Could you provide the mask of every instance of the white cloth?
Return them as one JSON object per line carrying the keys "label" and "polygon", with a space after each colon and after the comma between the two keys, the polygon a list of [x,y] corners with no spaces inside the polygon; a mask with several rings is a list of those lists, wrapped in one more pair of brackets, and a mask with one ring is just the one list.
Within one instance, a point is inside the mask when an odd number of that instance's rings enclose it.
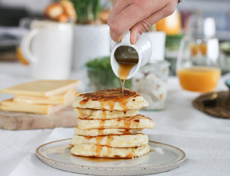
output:
{"label": "white cloth", "polygon": [[[157,174],[160,176],[230,176],[230,120],[216,118],[205,114],[195,109],[191,103],[194,98],[200,94],[181,90],[177,77],[169,78],[169,91],[165,110],[156,112],[145,111],[141,111],[141,113],[153,119],[157,124],[156,129],[143,131],[148,134],[150,139],[176,146],[184,150],[187,156],[186,160],[180,167],[165,173]],[[7,176],[70,176],[79,175],[55,169],[48,166],[39,160],[34,153],[37,147],[44,143],[65,138],[71,138],[74,133],[73,128],[56,128],[54,129],[13,131],[0,130],[0,176]],[[31,81],[28,74],[28,68],[17,64],[6,64],[0,63],[0,89],[24,82]],[[217,90],[228,90],[223,83],[227,76],[221,78]],[[9,95],[0,94],[0,101],[11,96]],[[72,78],[78,76],[73,73]]]}

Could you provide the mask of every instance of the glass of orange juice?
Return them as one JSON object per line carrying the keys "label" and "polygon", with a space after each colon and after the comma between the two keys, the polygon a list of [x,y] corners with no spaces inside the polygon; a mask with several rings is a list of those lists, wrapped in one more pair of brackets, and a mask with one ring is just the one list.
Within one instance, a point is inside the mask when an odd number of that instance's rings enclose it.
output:
{"label": "glass of orange juice", "polygon": [[202,24],[203,26],[195,31],[196,32],[191,33],[183,38],[181,42],[177,62],[177,75],[179,78],[180,84],[182,88],[189,91],[202,92],[210,92],[214,90],[218,82],[219,78],[221,74],[221,71],[218,65],[219,57],[219,44],[218,40],[215,36],[215,30],[210,28],[215,26],[215,22],[211,19],[207,19],[208,21],[204,19]]}

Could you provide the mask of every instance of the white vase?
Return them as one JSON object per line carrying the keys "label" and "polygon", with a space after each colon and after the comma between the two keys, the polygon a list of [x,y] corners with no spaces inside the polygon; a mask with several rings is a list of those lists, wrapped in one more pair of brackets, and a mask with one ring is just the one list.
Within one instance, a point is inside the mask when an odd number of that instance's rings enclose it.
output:
{"label": "white vase", "polygon": [[153,63],[157,61],[161,61],[164,60],[165,49],[165,45],[166,35],[164,32],[159,32],[160,31],[156,32],[146,32],[146,33],[150,40],[152,45],[152,54],[150,59],[149,60],[150,63]]}
{"label": "white vase", "polygon": [[97,57],[109,56],[110,54],[110,39],[109,26],[107,25],[81,25],[77,24],[74,29],[74,33],[73,60],[73,68],[74,70],[78,70],[83,67],[84,67],[86,63],[90,60],[94,59]]}

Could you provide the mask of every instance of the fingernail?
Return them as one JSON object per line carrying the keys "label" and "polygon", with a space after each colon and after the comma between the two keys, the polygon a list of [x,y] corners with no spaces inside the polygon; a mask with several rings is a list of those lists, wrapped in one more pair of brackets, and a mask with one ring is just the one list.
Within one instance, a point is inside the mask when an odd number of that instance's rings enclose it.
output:
{"label": "fingernail", "polygon": [[140,33],[136,33],[136,36],[135,34],[133,44],[137,44],[136,43],[138,40],[140,36]]}

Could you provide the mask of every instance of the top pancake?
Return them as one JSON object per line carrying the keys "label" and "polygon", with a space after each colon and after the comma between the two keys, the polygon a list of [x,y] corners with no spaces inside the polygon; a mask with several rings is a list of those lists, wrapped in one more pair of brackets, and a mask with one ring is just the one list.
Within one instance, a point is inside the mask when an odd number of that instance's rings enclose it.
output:
{"label": "top pancake", "polygon": [[78,95],[75,99],[73,103],[73,107],[87,109],[85,108],[92,109],[108,110],[112,111],[114,110],[123,111],[135,109],[139,109],[147,107],[149,105],[147,101],[138,93],[134,91],[127,89],[124,90],[124,96],[122,95],[122,91],[120,87],[116,89],[102,90],[100,91]]}

